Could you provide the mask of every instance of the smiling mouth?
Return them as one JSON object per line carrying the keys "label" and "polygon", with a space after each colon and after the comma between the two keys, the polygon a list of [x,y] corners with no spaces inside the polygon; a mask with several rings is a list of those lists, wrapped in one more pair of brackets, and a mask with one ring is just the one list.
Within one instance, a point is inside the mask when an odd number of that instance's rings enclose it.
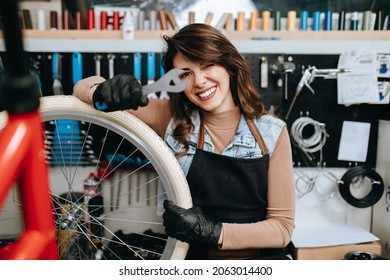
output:
{"label": "smiling mouth", "polygon": [[211,96],[212,94],[216,92],[216,87],[214,87],[208,90],[203,93],[197,95],[202,99],[204,99]]}

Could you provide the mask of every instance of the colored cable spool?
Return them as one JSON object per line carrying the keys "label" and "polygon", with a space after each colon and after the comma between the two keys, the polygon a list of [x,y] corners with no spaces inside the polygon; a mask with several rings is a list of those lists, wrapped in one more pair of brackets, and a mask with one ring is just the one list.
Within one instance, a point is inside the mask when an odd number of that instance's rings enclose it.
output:
{"label": "colored cable spool", "polygon": [[71,22],[70,14],[68,10],[64,10],[62,13],[62,29],[65,30],[71,29],[71,28],[70,24],[71,26],[70,20]]}
{"label": "colored cable spool", "polygon": [[100,30],[107,30],[108,28],[108,13],[105,11],[101,11],[100,16]]}
{"label": "colored cable spool", "polygon": [[272,17],[273,15],[274,21],[274,30],[281,30],[281,18],[280,11],[274,11]]}
{"label": "colored cable spool", "polygon": [[[346,202],[353,206],[360,208],[364,208],[372,206],[380,200],[384,191],[384,185],[382,177],[372,168],[368,166],[356,166],[347,170],[342,177],[339,183],[339,192]],[[371,179],[372,188],[368,194],[364,197],[358,198],[353,195],[351,191],[351,187],[356,181],[359,177]]]}
{"label": "colored cable spool", "polygon": [[300,16],[301,21],[300,22],[300,29],[303,31],[307,31],[308,29],[308,19],[309,15],[308,11],[301,11]]}
{"label": "colored cable spool", "polygon": [[58,29],[58,15],[56,11],[50,11],[50,28],[53,29]]}
{"label": "colored cable spool", "polygon": [[346,14],[345,11],[340,11],[339,14],[338,29],[339,30],[345,30],[345,18]]}
{"label": "colored cable spool", "polygon": [[319,31],[321,28],[321,16],[319,11],[314,11],[312,17],[313,17],[312,30],[315,31]]}
{"label": "colored cable spool", "polygon": [[95,29],[95,14],[94,10],[88,10],[87,13],[87,29],[90,30]]}
{"label": "colored cable spool", "polygon": [[83,29],[82,22],[82,17],[81,12],[76,12],[75,15],[75,28],[76,30],[80,30]]}
{"label": "colored cable spool", "polygon": [[295,31],[296,27],[295,24],[296,26],[296,11],[289,11],[287,17],[287,30],[290,31]]}
{"label": "colored cable spool", "polygon": [[328,31],[333,29],[333,13],[330,11],[326,11],[325,13],[324,26],[324,30],[328,30]]}
{"label": "colored cable spool", "polygon": [[118,11],[114,11],[113,14],[112,29],[115,30],[120,30],[120,25],[121,27],[120,20],[120,15]]}
{"label": "colored cable spool", "polygon": [[270,19],[271,15],[270,11],[263,11],[262,13],[261,20],[261,24],[262,30],[269,30],[270,28]]}

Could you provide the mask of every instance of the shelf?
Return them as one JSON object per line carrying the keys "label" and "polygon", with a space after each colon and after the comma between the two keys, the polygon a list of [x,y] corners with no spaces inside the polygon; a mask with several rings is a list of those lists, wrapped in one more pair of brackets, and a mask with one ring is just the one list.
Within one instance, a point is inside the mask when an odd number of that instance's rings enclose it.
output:
{"label": "shelf", "polygon": [[[33,39],[89,39],[112,40],[122,40],[122,32],[118,30],[112,31],[114,30],[99,31],[101,30],[47,30],[43,31],[33,30],[24,30],[23,33],[24,38]],[[158,39],[163,35],[166,34],[170,35],[174,34],[174,31],[135,31],[135,39],[147,39],[151,40]]]}
{"label": "shelf", "polygon": [[[390,31],[305,31],[263,31],[257,30],[255,31],[239,31],[223,32],[230,40],[254,40],[252,38],[285,40],[318,40],[322,41],[335,40],[369,40],[390,41]],[[30,39],[99,39],[112,40],[121,39],[121,31],[80,30],[48,30],[44,31],[32,30],[23,30],[23,37]],[[175,31],[169,30],[157,30],[153,31],[135,31],[135,39],[152,39],[150,40],[160,39],[163,34],[172,35],[176,32]]]}
{"label": "shelf", "polygon": [[[268,53],[309,54],[338,54],[344,51],[354,49],[374,49],[379,53],[389,53],[390,49],[390,31],[298,31],[258,31],[238,31],[226,32],[225,34],[242,53]],[[121,39],[121,31],[73,30],[49,30],[45,31],[29,30],[24,30],[23,35],[25,39],[25,49],[30,52],[144,52],[148,51],[153,52],[162,52],[164,45],[162,38],[163,34],[173,35],[174,31],[170,30],[144,31],[136,31],[134,40],[129,41]],[[2,40],[0,43],[0,51],[4,51],[5,48]]]}
{"label": "shelf", "polygon": [[239,31],[225,33],[227,37],[232,40],[253,40],[253,38],[268,39],[282,40],[293,41],[305,41],[309,40],[328,41],[352,40],[353,41],[357,40],[362,41],[366,40],[385,41],[385,40],[390,41],[390,31],[305,31]]}

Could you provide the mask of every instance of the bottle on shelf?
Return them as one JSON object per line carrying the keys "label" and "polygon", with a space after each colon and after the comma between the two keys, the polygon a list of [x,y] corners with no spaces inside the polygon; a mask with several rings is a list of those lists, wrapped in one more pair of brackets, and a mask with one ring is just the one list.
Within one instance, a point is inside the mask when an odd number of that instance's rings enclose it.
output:
{"label": "bottle on shelf", "polygon": [[126,12],[124,16],[124,20],[122,26],[122,38],[125,40],[133,40],[134,38],[134,24],[132,15],[130,12]]}

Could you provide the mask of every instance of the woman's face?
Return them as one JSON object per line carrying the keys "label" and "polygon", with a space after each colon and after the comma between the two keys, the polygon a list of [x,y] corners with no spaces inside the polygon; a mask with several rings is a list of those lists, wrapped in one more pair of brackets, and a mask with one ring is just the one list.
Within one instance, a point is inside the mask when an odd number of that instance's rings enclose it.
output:
{"label": "woman's face", "polygon": [[221,66],[213,64],[200,64],[190,61],[182,55],[178,54],[174,57],[173,64],[174,68],[180,68],[185,70],[183,77],[189,80],[188,84],[184,92],[187,98],[201,109],[213,113],[218,113],[227,111],[233,109],[235,105],[233,99],[230,88],[229,75],[225,68]]}

